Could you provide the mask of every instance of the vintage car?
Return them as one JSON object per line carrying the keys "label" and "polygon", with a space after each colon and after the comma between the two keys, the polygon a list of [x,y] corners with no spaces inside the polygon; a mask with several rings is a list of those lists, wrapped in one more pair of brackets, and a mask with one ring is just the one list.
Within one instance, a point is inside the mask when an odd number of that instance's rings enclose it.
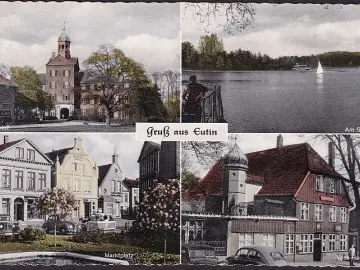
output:
{"label": "vintage car", "polygon": [[232,265],[257,265],[278,266],[283,266],[288,265],[283,254],[275,249],[271,247],[263,246],[247,246],[239,249],[235,254],[236,255],[226,258],[227,264]]}
{"label": "vintage car", "polygon": [[20,230],[19,223],[15,222],[12,222],[11,217],[8,215],[0,214],[0,236],[5,236],[10,235],[19,234]]}
{"label": "vintage car", "polygon": [[57,215],[50,215],[48,219],[42,226],[46,233],[50,234],[50,233],[54,234],[55,232],[55,227],[56,229],[56,233],[59,234],[65,235],[69,234],[73,234],[82,229],[82,225],[78,222],[77,222],[70,220],[61,220],[59,216]]}
{"label": "vintage car", "polygon": [[206,245],[194,244],[182,244],[182,248],[181,263],[183,264],[200,265],[217,265],[219,262],[215,254],[215,248],[211,246]]}

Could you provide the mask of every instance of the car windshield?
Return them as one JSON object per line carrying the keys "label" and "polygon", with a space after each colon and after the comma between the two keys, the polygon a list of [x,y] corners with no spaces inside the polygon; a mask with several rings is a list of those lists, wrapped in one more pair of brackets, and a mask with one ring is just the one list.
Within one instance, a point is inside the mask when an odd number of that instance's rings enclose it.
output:
{"label": "car windshield", "polygon": [[201,249],[197,250],[191,250],[189,251],[190,257],[202,258],[206,258],[215,257],[215,250],[208,250],[204,249]]}

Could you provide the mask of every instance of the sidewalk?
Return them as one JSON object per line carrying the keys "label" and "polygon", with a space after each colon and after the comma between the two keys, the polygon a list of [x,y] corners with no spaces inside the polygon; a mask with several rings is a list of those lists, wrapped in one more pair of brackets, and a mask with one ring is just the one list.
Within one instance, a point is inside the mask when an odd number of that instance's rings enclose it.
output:
{"label": "sidewalk", "polygon": [[[288,262],[288,265],[291,266],[298,266],[307,267],[305,266],[314,267],[335,267],[339,266],[346,267],[350,267],[350,265],[349,261],[334,261],[332,262],[292,262]],[[354,264],[355,266],[353,267],[360,267],[360,263],[356,262]]]}

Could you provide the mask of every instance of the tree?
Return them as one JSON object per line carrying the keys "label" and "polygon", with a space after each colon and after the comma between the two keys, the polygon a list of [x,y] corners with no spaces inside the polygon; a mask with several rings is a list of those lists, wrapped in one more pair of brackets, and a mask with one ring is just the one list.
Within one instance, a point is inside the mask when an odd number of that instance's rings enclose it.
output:
{"label": "tree", "polygon": [[138,215],[131,228],[131,232],[136,239],[140,241],[142,246],[149,247],[158,250],[163,250],[166,254],[166,246],[175,253],[179,251],[180,227],[180,193],[179,180],[173,179],[164,184],[159,183],[152,189],[147,192],[144,192],[144,196],[142,200],[139,204]]}
{"label": "tree", "polygon": [[200,67],[207,69],[216,69],[219,55],[224,51],[223,41],[215,34],[210,34],[212,35],[208,35],[202,36],[200,37],[199,46],[199,53]]}
{"label": "tree", "polygon": [[49,189],[42,194],[40,196],[36,201],[35,206],[40,213],[44,215],[59,215],[62,220],[73,213],[72,212],[76,209],[76,203],[75,198],[73,194],[67,190],[63,188],[58,188],[54,187],[56,188]]}
{"label": "tree", "polygon": [[191,172],[187,172],[182,174],[182,192],[190,191],[194,190],[197,186],[200,180],[200,178],[195,175],[195,174]]}
{"label": "tree", "polygon": [[[52,109],[53,105],[52,101],[49,95],[43,91],[40,79],[40,75],[31,67],[25,67],[10,67],[11,80],[18,85],[19,89],[19,94],[16,102],[18,105],[18,111],[22,109],[27,110],[32,110],[38,108],[43,115],[46,110]],[[30,112],[25,112],[26,114]]]}
{"label": "tree", "polygon": [[[125,55],[121,50],[110,45],[101,45],[100,48],[84,61],[84,65],[86,69],[86,76],[85,80],[96,85],[96,91],[89,92],[90,96],[98,101],[105,108],[106,114],[106,124],[109,126],[115,112],[118,112],[124,110],[128,110],[132,103],[133,94],[135,90],[142,87],[146,88],[151,86],[150,80],[148,79],[142,66],[141,65]],[[128,83],[130,87],[126,87]]]}
{"label": "tree", "polygon": [[197,68],[197,63],[198,53],[194,46],[189,42],[182,42],[182,69],[193,69]]}
{"label": "tree", "polygon": [[161,121],[159,122],[167,121],[168,115],[166,108],[161,99],[161,96],[157,87],[153,86],[148,86],[146,87],[140,87],[136,89],[136,108],[140,115],[150,120],[152,119],[156,121]]}
{"label": "tree", "polygon": [[233,34],[235,32],[240,32],[245,29],[253,23],[256,10],[254,4],[248,3],[237,3],[187,3],[185,6],[184,13],[189,12],[192,14],[190,16],[196,20],[196,24],[200,27],[207,32],[210,27],[211,22],[218,22],[218,27],[222,27],[225,32],[229,34]]}

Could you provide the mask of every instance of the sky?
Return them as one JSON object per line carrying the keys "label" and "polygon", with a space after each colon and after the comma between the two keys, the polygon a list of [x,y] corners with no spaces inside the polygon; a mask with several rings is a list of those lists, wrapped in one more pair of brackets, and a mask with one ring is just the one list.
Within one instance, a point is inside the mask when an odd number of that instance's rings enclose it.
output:
{"label": "sky", "polygon": [[64,148],[74,147],[74,137],[81,137],[83,140],[85,151],[90,155],[97,166],[105,165],[112,163],[112,155],[115,149],[119,157],[119,164],[124,176],[130,179],[135,179],[139,177],[139,166],[137,162],[143,145],[143,142],[135,140],[134,134],[128,134],[124,133],[114,134],[88,133],[80,133],[76,135],[68,133],[14,133],[0,133],[0,145],[3,141],[4,135],[8,135],[10,141],[26,138],[31,140],[35,145],[45,153]]}
{"label": "sky", "polygon": [[255,53],[267,54],[271,57],[287,56],[294,55],[298,56],[316,54],[332,51],[359,51],[360,37],[360,5],[329,5],[307,4],[262,4],[252,4],[256,11],[252,25],[241,32],[236,32],[231,35],[227,34],[222,27],[217,26],[223,22],[223,17],[211,18],[209,26],[205,27],[208,33],[198,23],[200,17],[194,16],[194,9],[190,6],[184,9],[182,23],[182,35],[183,41],[189,41],[197,47],[201,36],[211,33],[215,33],[223,39],[225,50],[229,51],[238,49],[249,50]]}
{"label": "sky", "polygon": [[[277,139],[278,134],[269,133],[265,134],[251,133],[245,134],[237,134],[237,143],[241,150],[244,154],[274,148],[276,147]],[[283,146],[288,145],[308,142],[312,148],[322,157],[328,162],[328,143],[313,137],[317,134],[295,134],[287,133],[285,134],[281,134],[283,138]],[[189,170],[195,173],[201,178],[204,177],[214,163],[205,165],[199,163],[197,159],[189,153],[190,164],[193,164]],[[224,155],[228,152],[233,144],[230,140],[228,149],[224,149]],[[339,161],[337,159],[335,162],[335,166],[340,165]]]}
{"label": "sky", "polygon": [[45,72],[45,65],[48,61],[53,51],[57,51],[57,39],[61,34],[65,23],[67,33],[71,40],[71,57],[78,57],[80,64],[103,44],[110,44],[124,51],[126,55],[143,64],[147,73],[160,72],[168,70],[179,70],[180,34],[180,4],[138,3],[77,3],[73,2],[53,3],[31,2],[27,3],[19,2],[0,2],[0,63],[12,66],[31,66],[39,73]]}

